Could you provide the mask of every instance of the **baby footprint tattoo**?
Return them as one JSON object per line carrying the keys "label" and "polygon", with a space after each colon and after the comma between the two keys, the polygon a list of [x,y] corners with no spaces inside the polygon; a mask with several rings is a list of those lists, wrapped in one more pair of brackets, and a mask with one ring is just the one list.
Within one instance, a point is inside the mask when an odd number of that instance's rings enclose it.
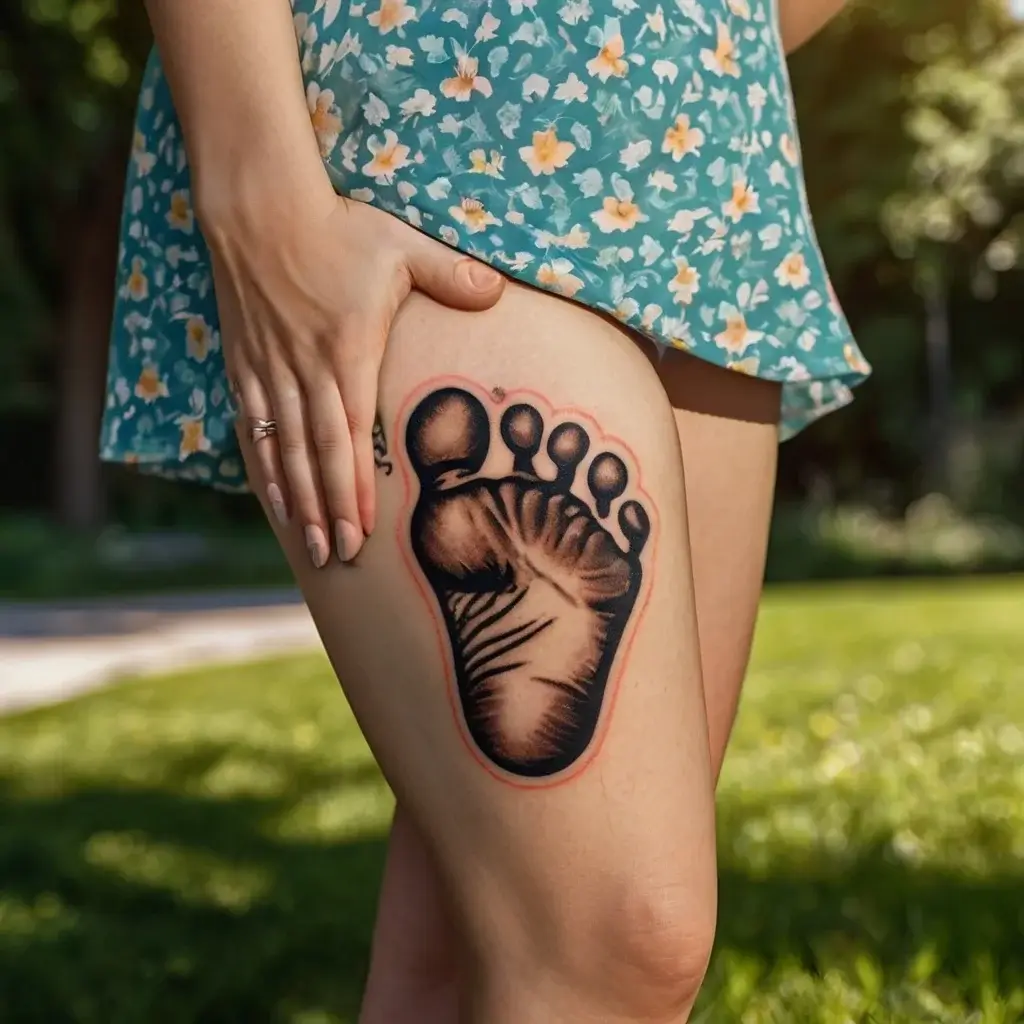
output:
{"label": "baby footprint tattoo", "polygon": [[[546,431],[539,411],[530,404],[510,404],[501,417],[498,432],[511,457],[510,472],[481,475],[492,448],[492,421],[482,401],[466,390],[448,386],[431,392],[416,406],[406,426],[406,450],[421,487],[411,519],[411,547],[441,608],[453,657],[458,694],[468,732],[481,753],[495,765],[515,775],[536,778],[553,775],[573,765],[595,737],[612,667],[642,584],[641,556],[651,531],[648,513],[638,500],[621,501],[631,483],[625,461],[610,451],[596,453],[586,465],[592,438],[580,423],[558,422],[547,435],[546,452],[555,476],[541,475],[535,465]],[[609,517],[618,502],[617,523],[626,549],[613,536]]]}

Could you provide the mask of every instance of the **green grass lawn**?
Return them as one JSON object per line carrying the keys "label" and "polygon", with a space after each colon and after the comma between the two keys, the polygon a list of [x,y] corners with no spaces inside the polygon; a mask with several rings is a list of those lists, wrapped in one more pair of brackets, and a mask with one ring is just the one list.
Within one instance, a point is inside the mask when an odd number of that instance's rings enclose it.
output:
{"label": "green grass lawn", "polygon": [[[969,1022],[1000,1024],[1024,1019],[1024,581],[774,589],[765,605],[753,669],[720,791],[721,917],[717,947],[697,1020],[751,1023]],[[130,684],[56,709],[0,721],[0,1020],[5,1024],[227,1024],[355,1022],[391,801],[321,657]]]}

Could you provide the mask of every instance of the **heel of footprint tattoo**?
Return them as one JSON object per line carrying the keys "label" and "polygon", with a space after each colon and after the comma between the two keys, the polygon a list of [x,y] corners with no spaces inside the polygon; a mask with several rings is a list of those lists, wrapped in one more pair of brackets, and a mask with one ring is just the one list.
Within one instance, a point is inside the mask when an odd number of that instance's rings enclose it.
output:
{"label": "heel of footprint tattoo", "polygon": [[[546,436],[542,414],[531,403],[509,405],[495,428],[486,406],[467,389],[448,387],[432,391],[412,410],[404,444],[421,489],[410,522],[411,547],[441,609],[454,664],[458,695],[466,727],[476,747],[491,763],[514,775],[536,778],[562,773],[582,756],[595,737],[614,665],[643,580],[641,557],[651,532],[649,514],[640,500],[624,498],[631,485],[626,462],[612,451],[599,451],[589,459],[593,439],[582,424],[569,420],[556,424]],[[512,461],[507,474],[481,475],[496,432]],[[554,473],[540,473],[535,465],[543,445]],[[615,539],[610,520],[616,523],[624,544]]]}

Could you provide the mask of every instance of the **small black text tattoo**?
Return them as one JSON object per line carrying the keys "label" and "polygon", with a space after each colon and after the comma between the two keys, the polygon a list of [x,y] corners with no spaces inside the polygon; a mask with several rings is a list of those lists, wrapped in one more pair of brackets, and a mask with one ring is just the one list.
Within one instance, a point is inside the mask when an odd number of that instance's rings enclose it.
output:
{"label": "small black text tattoo", "polygon": [[388,457],[388,450],[387,441],[380,415],[379,410],[376,415],[372,431],[372,437],[375,467],[383,471],[385,475],[391,475],[394,467],[392,462]]}

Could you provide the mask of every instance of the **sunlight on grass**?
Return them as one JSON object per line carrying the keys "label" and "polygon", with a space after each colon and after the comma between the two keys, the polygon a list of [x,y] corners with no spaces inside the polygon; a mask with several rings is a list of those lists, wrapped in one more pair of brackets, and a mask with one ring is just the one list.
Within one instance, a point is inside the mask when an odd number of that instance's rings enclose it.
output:
{"label": "sunlight on grass", "polygon": [[[1024,584],[947,582],[925,586],[896,584],[773,591],[761,619],[756,657],[719,795],[721,918],[716,953],[695,1019],[704,1022],[854,1024],[1007,1024],[1024,1019]],[[62,707],[0,722],[0,1019],[11,1024],[189,1024],[200,1021],[354,1024],[392,802],[321,656],[130,684]]]}

